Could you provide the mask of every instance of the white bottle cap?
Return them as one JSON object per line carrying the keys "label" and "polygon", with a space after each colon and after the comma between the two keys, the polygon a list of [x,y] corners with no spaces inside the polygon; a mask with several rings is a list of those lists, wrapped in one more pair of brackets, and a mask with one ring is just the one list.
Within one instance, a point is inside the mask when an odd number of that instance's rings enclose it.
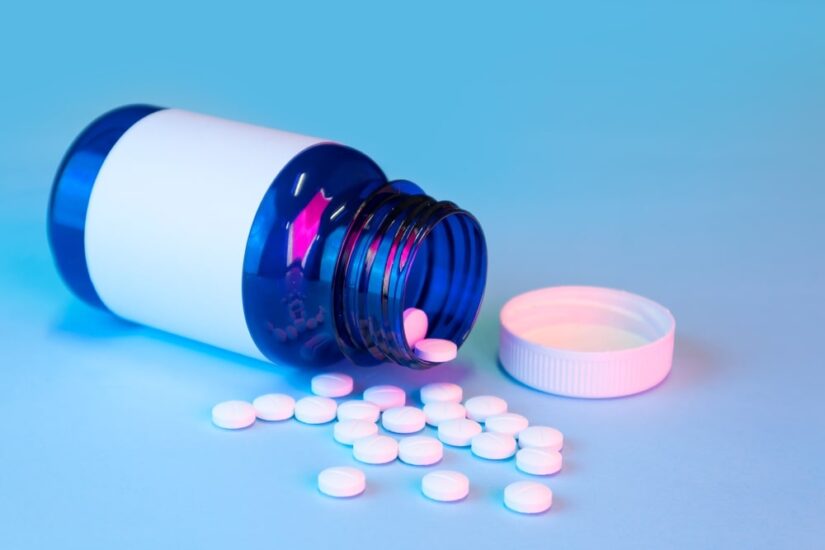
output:
{"label": "white bottle cap", "polygon": [[500,313],[501,324],[499,356],[504,369],[522,383],[545,392],[575,397],[602,398],[630,395],[649,389],[663,380],[671,369],[675,329],[675,321],[670,311],[653,301],[625,291],[594,287],[564,286],[541,289],[519,295],[506,302]]}

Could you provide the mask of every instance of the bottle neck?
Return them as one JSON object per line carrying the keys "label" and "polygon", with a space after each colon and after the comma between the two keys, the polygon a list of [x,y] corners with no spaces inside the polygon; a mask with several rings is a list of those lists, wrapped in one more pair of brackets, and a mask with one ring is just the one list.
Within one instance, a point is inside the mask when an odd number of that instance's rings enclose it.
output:
{"label": "bottle neck", "polygon": [[333,278],[333,304],[337,338],[340,348],[347,357],[360,364],[391,362],[420,368],[434,365],[418,358],[404,336],[403,311],[410,307],[422,309],[429,317],[428,337],[448,339],[460,346],[469,334],[479,310],[486,280],[486,247],[482,230],[474,217],[451,202],[434,200],[407,182],[395,182],[376,191],[364,200],[350,224],[340,250]]}

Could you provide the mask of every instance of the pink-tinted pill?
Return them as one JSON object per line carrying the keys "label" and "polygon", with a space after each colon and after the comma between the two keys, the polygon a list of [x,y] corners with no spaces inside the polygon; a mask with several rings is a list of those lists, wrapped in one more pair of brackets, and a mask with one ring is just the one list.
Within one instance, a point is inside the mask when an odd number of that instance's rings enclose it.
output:
{"label": "pink-tinted pill", "polygon": [[456,358],[457,354],[457,347],[455,343],[449,340],[432,338],[426,338],[417,342],[414,347],[414,351],[417,357],[425,361],[441,363],[450,361]]}
{"label": "pink-tinted pill", "polygon": [[404,333],[409,346],[414,347],[416,343],[426,337],[428,329],[428,317],[424,311],[416,308],[407,308],[403,313],[403,317]]}

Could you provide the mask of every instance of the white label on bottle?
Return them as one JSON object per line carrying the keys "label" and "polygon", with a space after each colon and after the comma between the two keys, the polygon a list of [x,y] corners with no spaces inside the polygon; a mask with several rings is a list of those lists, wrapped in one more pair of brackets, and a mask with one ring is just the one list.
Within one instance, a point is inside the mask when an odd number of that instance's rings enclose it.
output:
{"label": "white label on bottle", "polygon": [[152,113],[136,123],[120,138],[102,164],[90,197],[85,228],[86,259],[93,286],[106,306],[121,317],[256,358],[265,359],[251,338],[245,321],[242,298],[242,274],[244,255],[252,222],[264,195],[281,169],[299,152],[324,140],[171,109]]}

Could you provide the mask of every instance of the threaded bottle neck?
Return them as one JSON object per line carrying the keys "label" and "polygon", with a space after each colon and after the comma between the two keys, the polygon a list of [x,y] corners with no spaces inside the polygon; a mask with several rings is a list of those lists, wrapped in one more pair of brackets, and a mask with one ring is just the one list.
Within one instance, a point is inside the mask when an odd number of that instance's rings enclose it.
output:
{"label": "threaded bottle neck", "polygon": [[486,280],[486,247],[482,230],[473,216],[450,202],[436,200],[419,192],[417,187],[407,182],[395,182],[376,191],[363,202],[349,227],[341,247],[333,279],[333,305],[338,343],[345,355],[357,363],[364,364],[388,361],[419,368],[433,365],[416,357],[404,336],[403,311],[410,306],[425,310],[429,318],[428,337],[449,339],[460,346],[467,337],[479,310]]}

